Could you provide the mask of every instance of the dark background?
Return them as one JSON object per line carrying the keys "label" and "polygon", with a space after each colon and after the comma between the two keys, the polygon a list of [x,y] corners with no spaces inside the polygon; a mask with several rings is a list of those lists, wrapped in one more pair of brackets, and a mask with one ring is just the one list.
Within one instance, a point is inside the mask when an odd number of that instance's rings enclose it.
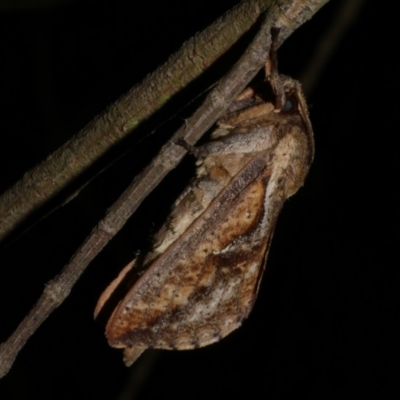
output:
{"label": "dark background", "polygon": [[[383,7],[383,2],[363,1],[345,29],[343,7],[347,0],[332,0],[316,16],[293,34],[279,50],[280,71],[302,80],[313,78],[315,86],[307,94],[315,136],[317,153],[305,186],[286,204],[278,222],[264,278],[254,310],[242,327],[220,342],[200,350],[184,352],[148,351],[130,370],[122,364],[120,352],[107,346],[103,326],[92,318],[98,296],[161,222],[171,203],[193,174],[193,159],[189,158],[160,186],[84,274],[64,304],[43,324],[19,355],[9,375],[0,382],[0,399],[153,399],[161,396],[177,399],[263,398],[274,399],[303,396],[309,399],[399,398],[399,326],[399,205],[398,94],[400,86],[398,55],[399,25],[395,11]],[[185,41],[238,2],[232,0],[191,2],[179,0],[138,2],[125,0],[39,1],[0,2],[0,190],[6,190],[27,170],[51,153],[107,106],[159,65]],[[74,201],[52,213],[24,234],[12,238],[0,251],[0,342],[6,340],[40,294],[46,282],[55,276],[112,202],[152,155],[157,147],[192,111],[190,107],[139,144],[132,139],[103,159],[104,165],[116,159],[112,166],[92,181]],[[172,106],[180,108],[213,80],[223,75],[240,53],[240,46],[188,90]],[[322,48],[332,50],[320,75],[308,72],[322,40]],[[325,38],[343,27],[343,36],[334,44]],[[171,113],[168,108],[149,129]]]}

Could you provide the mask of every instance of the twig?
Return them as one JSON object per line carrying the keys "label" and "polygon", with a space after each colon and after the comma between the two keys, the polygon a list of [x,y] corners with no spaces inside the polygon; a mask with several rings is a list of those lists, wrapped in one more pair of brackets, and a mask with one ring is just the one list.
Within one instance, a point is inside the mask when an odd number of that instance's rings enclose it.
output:
{"label": "twig", "polygon": [[0,197],[0,242],[30,214],[56,195],[117,143],[130,134],[143,122],[183,88],[200,75],[234,44],[254,23],[261,14],[268,9],[273,0],[244,0],[236,7],[216,21],[203,31],[186,42],[178,52],[170,57],[165,64],[149,75],[138,85],[133,88],[93,120],[71,139],[33,169],[25,174],[22,179]]}
{"label": "twig", "polygon": [[190,144],[194,144],[201,136],[218,118],[229,105],[230,101],[238,95],[266,62],[268,57],[271,41],[270,35],[271,27],[280,28],[279,44],[283,42],[296,28],[314,15],[328,0],[282,0],[274,3],[264,21],[257,35],[240,60],[208,96],[203,104],[182,128],[177,131],[170,142],[164,145],[159,154],[143,172],[137,176],[129,187],[109,210],[106,216],[97,226],[65,267],[60,275],[48,283],[40,299],[9,339],[0,348],[0,377],[4,376],[11,367],[15,358],[28,339],[57,306],[62,303],[86,267],[123,225],[144,199],[157,185],[164,178],[166,174],[178,164],[186,152],[182,147],[173,143],[182,137]]}
{"label": "twig", "polygon": [[311,93],[314,88],[316,82],[318,82],[321,74],[329,61],[336,48],[346,33],[351,27],[356,20],[359,13],[365,2],[365,0],[353,0],[348,2],[343,2],[337,12],[337,16],[332,19],[332,23],[326,30],[323,36],[320,38],[313,55],[311,59],[308,63],[307,69],[303,72],[300,78],[302,85],[303,92],[307,94]]}

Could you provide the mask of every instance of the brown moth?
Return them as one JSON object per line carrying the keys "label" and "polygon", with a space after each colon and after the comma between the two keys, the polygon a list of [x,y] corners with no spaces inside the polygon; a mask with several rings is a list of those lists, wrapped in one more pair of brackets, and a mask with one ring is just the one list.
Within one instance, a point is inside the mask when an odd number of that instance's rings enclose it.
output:
{"label": "brown moth", "polygon": [[106,335],[111,347],[124,348],[124,362],[130,366],[146,348],[171,349],[194,349],[216,342],[238,328],[251,311],[257,295],[275,225],[284,201],[302,186],[313,158],[314,150],[313,135],[306,104],[298,82],[278,74],[272,84],[276,94],[276,105],[262,100],[250,90],[246,91],[220,120],[210,142],[200,147],[192,147],[183,143],[197,158],[197,177],[177,200],[167,222],[155,236],[151,251],[138,257],[128,265],[103,293],[95,310],[95,316],[122,285],[134,280],[133,285],[114,310],[106,326]]}

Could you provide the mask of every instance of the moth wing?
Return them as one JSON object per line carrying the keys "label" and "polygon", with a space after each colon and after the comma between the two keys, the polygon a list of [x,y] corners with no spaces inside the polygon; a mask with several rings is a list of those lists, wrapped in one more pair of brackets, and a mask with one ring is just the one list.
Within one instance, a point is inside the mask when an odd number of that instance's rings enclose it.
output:
{"label": "moth wing", "polygon": [[135,265],[136,261],[136,259],[135,259],[125,266],[119,274],[109,285],[106,289],[101,295],[98,301],[94,311],[94,317],[97,318],[97,317],[103,308],[105,304],[109,299],[113,293],[114,291],[125,277],[132,269]]}
{"label": "moth wing", "polygon": [[205,212],[192,223],[185,234],[177,240],[157,259],[137,282],[115,310],[107,325],[106,334],[111,345],[120,348],[127,348],[136,355],[131,362],[146,348],[185,349],[200,347],[217,341],[239,327],[252,308],[265,262],[266,254],[275,223],[284,200],[281,190],[269,190],[272,171],[263,157],[257,157],[243,168],[228,187],[215,198]]}

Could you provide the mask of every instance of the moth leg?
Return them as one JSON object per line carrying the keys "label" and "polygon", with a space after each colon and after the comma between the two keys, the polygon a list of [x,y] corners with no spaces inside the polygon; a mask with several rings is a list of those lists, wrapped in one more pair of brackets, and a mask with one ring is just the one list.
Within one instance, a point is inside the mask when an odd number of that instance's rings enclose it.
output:
{"label": "moth leg", "polygon": [[201,157],[200,156],[200,152],[199,148],[196,147],[191,145],[188,143],[182,138],[180,138],[174,143],[177,145],[182,147],[188,151],[188,153],[193,155],[197,158]]}
{"label": "moth leg", "polygon": [[278,39],[280,28],[271,28],[271,37],[272,41],[271,46],[269,57],[265,65],[265,70],[266,76],[271,85],[271,86],[276,98],[276,103],[275,105],[277,110],[280,111],[283,107],[285,103],[286,97],[283,83],[280,75],[278,71],[278,66],[277,49]]}
{"label": "moth leg", "polygon": [[225,112],[221,117],[219,123],[223,122],[230,117],[230,115],[243,109],[251,107],[258,104],[262,103],[262,99],[258,95],[255,88],[249,86],[243,90],[236,99],[234,99],[228,108]]}
{"label": "moth leg", "polygon": [[211,153],[218,153],[222,151],[225,145],[222,141],[218,141],[210,142],[198,147],[193,146],[189,144],[183,139],[179,139],[176,143],[178,145],[184,148],[189,152],[187,153],[194,155],[197,159],[201,159],[205,157]]}

